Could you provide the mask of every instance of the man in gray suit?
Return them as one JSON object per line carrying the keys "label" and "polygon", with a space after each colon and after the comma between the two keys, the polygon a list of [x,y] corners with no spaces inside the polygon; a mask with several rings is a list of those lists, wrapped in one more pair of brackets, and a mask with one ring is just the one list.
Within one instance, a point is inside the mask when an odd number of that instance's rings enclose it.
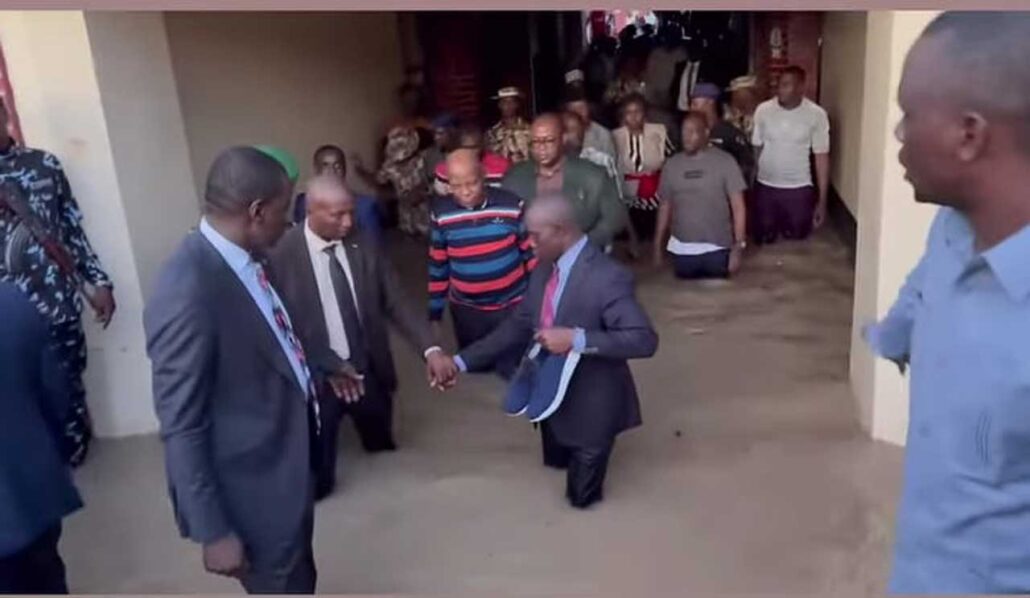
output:
{"label": "man in gray suit", "polygon": [[[321,429],[319,467],[316,478],[316,500],[328,495],[334,487],[338,431],[343,414],[351,415],[366,452],[393,451],[396,447],[392,431],[392,395],[398,385],[386,325],[392,322],[411,345],[426,359],[430,380],[454,376],[454,364],[434,342],[429,326],[406,298],[396,274],[374,239],[355,228],[355,198],[339,177],[324,175],[312,179],[306,187],[307,215],[303,224],[288,231],[269,258],[271,277],[295,323],[298,335],[308,352],[319,395]],[[358,393],[348,392],[346,382],[357,379],[361,382]]]}
{"label": "man in gray suit", "polygon": [[313,446],[316,433],[315,403],[306,358],[277,292],[269,283],[261,258],[286,230],[292,187],[284,169],[273,159],[253,148],[235,147],[218,155],[209,172],[204,199],[204,216],[197,231],[190,232],[163,267],[144,314],[148,353],[153,363],[153,390],[165,453],[172,505],[182,535],[203,545],[203,559],[207,571],[238,578],[249,593],[313,593],[317,581],[312,549],[313,511]]}
{"label": "man in gray suit", "polygon": [[659,341],[646,313],[635,298],[632,274],[592,245],[577,224],[574,207],[562,195],[536,199],[527,211],[526,222],[531,244],[540,260],[532,275],[525,298],[513,315],[489,335],[459,353],[454,359],[461,371],[479,371],[489,367],[499,355],[515,346],[525,348],[534,340],[552,354],[565,354],[573,350],[582,354],[559,408],[541,424],[544,465],[567,470],[567,498],[572,506],[582,509],[602,500],[607,464],[617,434],[642,424],[638,397],[627,360],[653,356]]}

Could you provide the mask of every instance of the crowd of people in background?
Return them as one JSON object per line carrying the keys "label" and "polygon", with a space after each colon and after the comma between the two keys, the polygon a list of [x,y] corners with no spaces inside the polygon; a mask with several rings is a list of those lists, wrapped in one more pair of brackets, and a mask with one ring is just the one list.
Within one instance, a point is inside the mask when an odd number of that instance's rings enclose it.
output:
{"label": "crowd of people in background", "polygon": [[[395,198],[400,231],[425,240],[433,236],[440,215],[433,210],[434,198],[449,194],[447,156],[456,150],[471,149],[477,154],[487,186],[508,189],[527,202],[540,193],[560,190],[577,205],[594,202],[601,217],[595,238],[603,238],[602,249],[612,253],[618,239],[626,239],[625,255],[632,262],[648,254],[660,265],[671,255],[676,275],[683,278],[728,277],[738,270],[749,242],[760,246],[782,238],[802,240],[826,220],[829,185],[829,122],[825,111],[806,95],[806,72],[794,65],[779,73],[772,98],[764,100],[757,75],[740,74],[709,52],[703,60],[678,21],[659,21],[657,28],[652,23],[630,24],[614,37],[601,29],[564,75],[562,103],[541,114],[531,115],[525,92],[511,85],[496,92],[498,120],[485,127],[444,112],[432,118],[419,116],[415,88],[407,84],[400,91],[402,113],[384,137],[384,157],[375,173],[359,168],[364,178]],[[685,263],[704,263],[713,267],[684,267]],[[545,136],[534,137],[536,123]]]}
{"label": "crowd of people in background", "polygon": [[[387,327],[393,326],[424,360],[429,386],[445,391],[469,371],[493,371],[509,383],[503,409],[539,424],[545,465],[566,471],[566,499],[583,510],[601,502],[611,452],[620,433],[641,424],[640,404],[627,360],[653,356],[659,337],[635,296],[632,271],[615,259],[624,237],[629,261],[640,259],[647,243],[658,266],[670,255],[679,278],[726,278],[740,269],[748,243],[804,238],[826,219],[829,138],[826,113],[805,95],[805,71],[793,66],[781,74],[776,96],[760,104],[756,77],[745,74],[717,84],[721,76],[693,59],[675,22],[653,31],[628,27],[616,38],[600,34],[564,76],[562,104],[532,115],[523,89],[506,85],[493,96],[500,117],[493,123],[470,122],[445,112],[427,115],[418,86],[406,82],[398,91],[400,114],[387,126],[374,167],[331,142],[313,149],[310,178],[296,194],[301,169],[292,153],[271,145],[229,147],[214,160],[205,185],[203,218],[164,266],[146,305],[144,325],[173,506],[181,534],[201,544],[207,570],[238,578],[248,592],[312,592],[317,582],[311,544],[314,502],[335,492],[338,436],[343,418],[350,418],[367,453],[394,451],[393,396],[399,384]],[[24,501],[47,497],[9,543],[16,555],[4,563],[31,572],[12,585],[23,591],[64,590],[63,564],[57,554],[61,517],[81,505],[61,462],[82,463],[91,434],[81,378],[86,359],[79,313],[84,296],[105,326],[116,309],[111,284],[83,231],[74,197],[55,157],[0,137],[0,181],[7,189],[0,221],[5,250],[0,302],[13,313],[27,312],[25,296],[36,302],[46,321],[19,321],[10,333],[37,354],[23,356],[27,368],[67,370],[68,387],[51,390],[70,399],[38,419],[61,443],[38,452],[39,480]],[[422,312],[404,289],[388,257],[388,227],[395,207],[400,232],[426,245],[429,302]],[[441,323],[449,312],[457,350],[445,351]],[[353,176],[375,192],[356,194]],[[39,228],[24,216],[29,210],[45,221]],[[6,343],[0,354],[17,354],[17,344]]]}
{"label": "crowd of people in background", "polygon": [[[670,254],[677,277],[726,277],[740,269],[749,238],[759,244],[806,237],[827,219],[830,129],[825,111],[805,95],[806,72],[794,66],[781,72],[773,98],[762,101],[753,75],[722,81],[685,51],[674,26],[652,33],[594,37],[586,57],[566,74],[567,100],[557,110],[528,115],[521,90],[506,86],[495,95],[501,119],[486,130],[444,114],[431,120],[422,115],[415,86],[401,87],[402,113],[389,128],[375,169],[330,144],[313,151],[312,176],[295,195],[300,169],[292,154],[274,146],[233,146],[215,157],[204,185],[202,217],[165,262],[148,296],[143,319],[172,507],[181,535],[200,545],[205,570],[237,579],[251,593],[314,593],[318,581],[313,548],[314,502],[334,492],[338,433],[343,417],[351,417],[366,452],[394,451],[393,399],[398,383],[388,329],[391,325],[424,360],[427,385],[445,391],[467,372],[493,371],[510,382],[501,403],[505,413],[539,424],[544,465],[566,471],[565,496],[570,506],[584,510],[601,502],[609,459],[619,434],[642,424],[640,403],[627,360],[652,357],[660,339],[635,293],[632,271],[611,256],[617,238],[627,235],[632,259],[650,238],[656,263]],[[1030,373],[1022,346],[1030,331],[1030,200],[1030,13],[945,12],[925,29],[907,55],[899,88],[898,156],[917,201],[939,205],[923,254],[885,318],[861,331],[874,352],[912,374],[908,443],[890,589],[899,593],[1026,593],[1030,588],[1030,469],[1027,464]],[[58,158],[45,151],[21,146],[8,134],[7,111],[0,109],[0,594],[68,592],[59,546],[63,518],[84,506],[70,473],[86,456],[91,434],[82,378],[86,357],[81,311],[87,302],[101,326],[109,325],[116,310],[112,281],[82,228],[82,215]],[[411,299],[386,255],[385,201],[353,193],[349,171],[379,190],[391,188],[403,232],[426,242],[429,275],[428,317]],[[439,323],[450,312],[458,349],[445,351]]]}

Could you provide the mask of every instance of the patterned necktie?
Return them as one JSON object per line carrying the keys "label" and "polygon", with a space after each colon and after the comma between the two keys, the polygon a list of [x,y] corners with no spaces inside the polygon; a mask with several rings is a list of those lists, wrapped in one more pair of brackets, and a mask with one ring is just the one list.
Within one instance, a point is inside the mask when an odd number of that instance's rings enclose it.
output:
{"label": "patterned necktie", "polygon": [[285,311],[277,295],[273,290],[262,265],[255,262],[257,277],[260,285],[267,295],[272,307],[273,318],[279,330],[287,340],[289,345],[299,362],[307,380],[307,397],[313,405],[317,416],[318,405],[315,399],[317,395],[313,380],[307,362],[305,353],[299,339],[294,332]]}
{"label": "patterned necktie", "polygon": [[560,272],[558,265],[555,264],[551,275],[545,287],[543,302],[540,314],[540,329],[546,329],[552,327],[555,319],[556,313],[554,301],[559,282]]}

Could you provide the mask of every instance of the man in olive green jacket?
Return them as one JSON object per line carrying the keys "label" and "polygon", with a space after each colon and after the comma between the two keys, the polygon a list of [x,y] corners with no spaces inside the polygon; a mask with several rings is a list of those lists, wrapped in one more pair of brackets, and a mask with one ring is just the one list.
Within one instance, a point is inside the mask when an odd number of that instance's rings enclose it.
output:
{"label": "man in olive green jacket", "polygon": [[565,154],[563,150],[563,122],[557,114],[543,114],[533,122],[531,130],[531,160],[515,164],[504,177],[502,187],[522,197],[528,206],[535,198],[552,194],[561,194],[573,204],[578,225],[586,234],[589,240],[602,249],[608,248],[617,234],[625,228],[627,219],[626,209],[619,198],[618,189],[604,170],[585,160]]}

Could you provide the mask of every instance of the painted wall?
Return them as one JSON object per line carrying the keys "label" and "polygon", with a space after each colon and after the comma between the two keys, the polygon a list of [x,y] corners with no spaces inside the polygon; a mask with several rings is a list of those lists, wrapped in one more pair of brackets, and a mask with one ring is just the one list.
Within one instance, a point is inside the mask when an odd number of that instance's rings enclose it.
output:
{"label": "painted wall", "polygon": [[148,295],[158,268],[176,246],[186,232],[199,221],[199,208],[180,107],[161,13],[96,11],[86,13],[86,22],[117,172],[120,187],[125,198],[125,212],[144,297]]}
{"label": "painted wall", "polygon": [[862,423],[874,438],[904,444],[908,419],[908,383],[889,362],[875,359],[861,338],[861,327],[882,317],[891,306],[904,279],[922,254],[926,235],[936,209],[914,203],[912,188],[903,180],[903,171],[897,160],[899,145],[892,133],[901,115],[895,99],[905,55],[922,30],[937,13],[930,11],[874,11],[869,14],[866,33],[865,64],[876,68],[865,68],[857,208],[858,234],[853,335],[851,355],[851,379]]}
{"label": "painted wall", "polygon": [[395,91],[402,79],[402,64],[396,17],[393,13],[173,13],[165,13],[168,38],[198,190],[215,155],[226,147],[237,144],[272,143],[290,149],[301,163],[303,177],[309,173],[311,152],[322,143],[334,143],[362,154],[367,165],[373,163],[375,145],[388,119],[397,112]]}
{"label": "painted wall", "polygon": [[834,187],[854,217],[857,213],[860,171],[859,166],[862,139],[868,12],[830,12],[824,17],[821,68],[821,90],[820,103],[827,110],[831,125],[831,180]]}
{"label": "painted wall", "polygon": [[84,13],[76,11],[0,12],[0,34],[18,104],[26,144],[53,152],[62,161],[85,218],[84,227],[114,283],[119,308],[109,329],[101,331],[89,317],[85,317],[89,366],[86,373],[87,399],[94,416],[96,432],[105,437],[156,430],[150,391],[149,363],[145,354],[142,325],[142,293],[124,206],[129,199],[120,188],[112,145]]}

